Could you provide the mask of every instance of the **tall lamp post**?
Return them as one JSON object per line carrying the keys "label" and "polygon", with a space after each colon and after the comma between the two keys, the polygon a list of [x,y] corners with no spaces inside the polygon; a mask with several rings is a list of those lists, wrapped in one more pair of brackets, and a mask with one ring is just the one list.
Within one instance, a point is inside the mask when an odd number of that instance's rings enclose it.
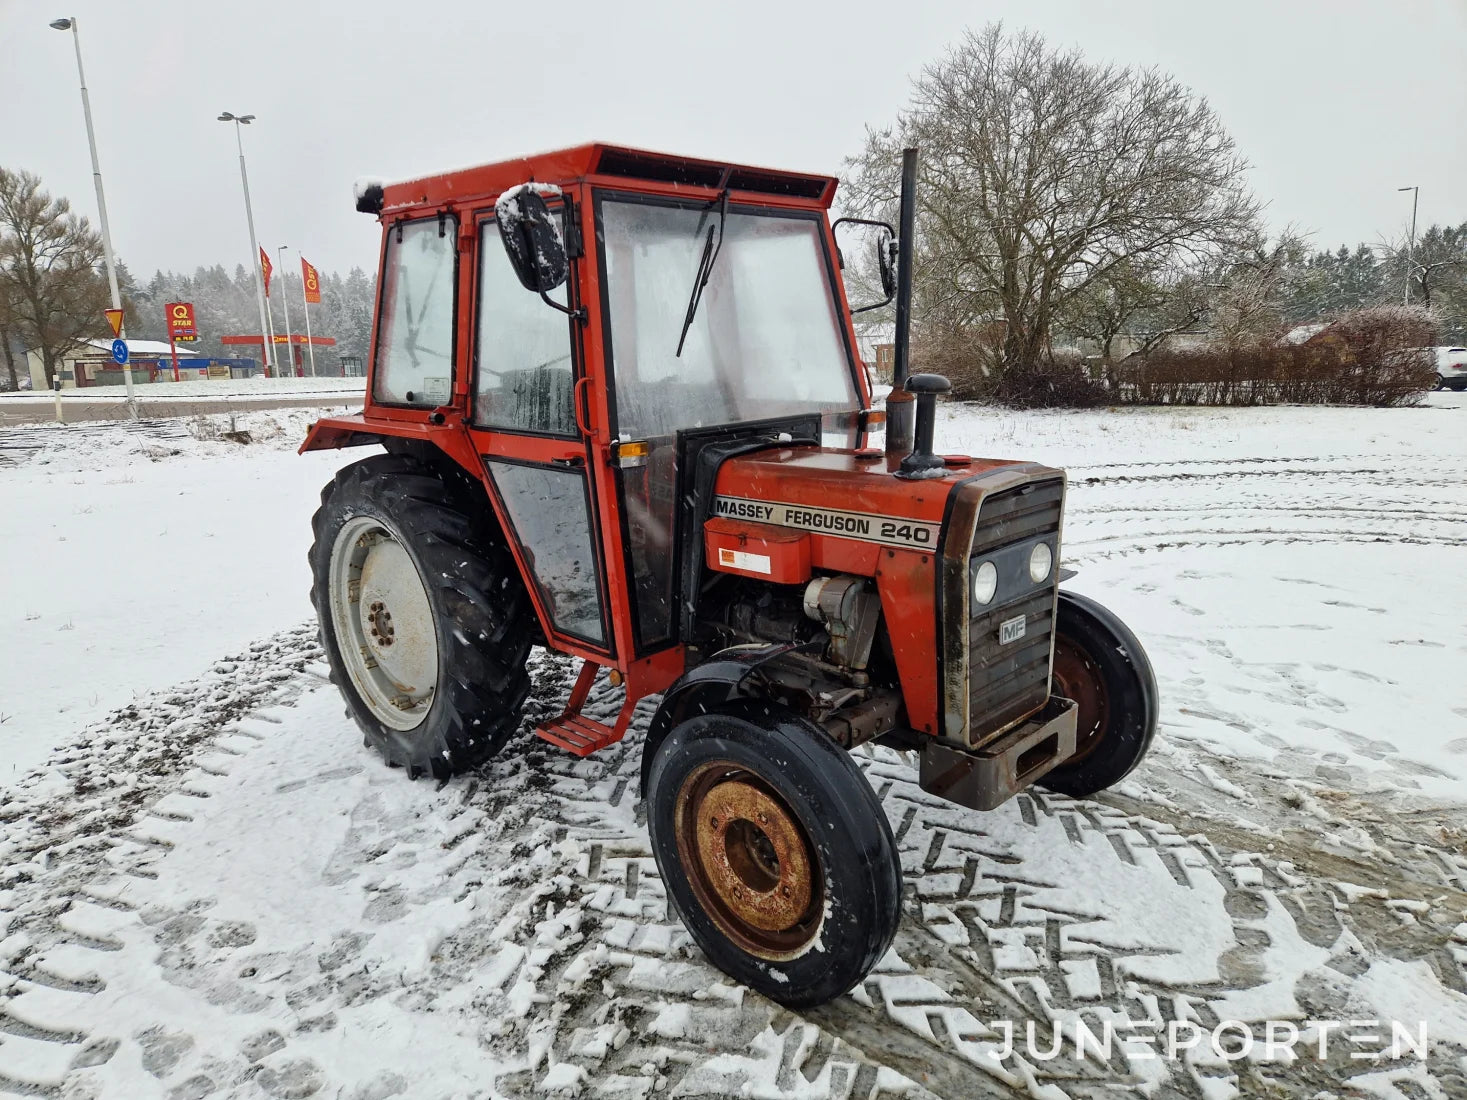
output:
{"label": "tall lamp post", "polygon": [[260,250],[256,237],[249,192],[246,164],[242,146],[240,127],[251,123],[256,116],[250,115],[238,116],[227,111],[218,116],[218,121],[235,123],[243,191],[251,246],[252,266],[256,286],[262,344],[264,349],[263,361],[267,371],[277,373],[268,334],[270,327],[267,322],[264,289],[260,261]]}
{"label": "tall lamp post", "polygon": [[[48,25],[53,29],[72,32],[76,56],[82,101],[97,199],[105,265],[109,283],[112,308],[122,310],[121,301],[98,154],[79,40],[78,19],[72,17],[54,20]],[[131,416],[136,419],[138,412],[131,372],[124,364],[123,373],[128,408]]]}
{"label": "tall lamp post", "polygon": [[1417,209],[1419,197],[1419,186],[1398,187],[1398,192],[1412,191],[1413,195],[1413,202],[1411,224],[1408,239],[1405,274],[1404,304],[1409,306],[1411,297],[1410,282],[1414,257],[1414,239],[1417,221]]}
{"label": "tall lamp post", "polygon": [[278,254],[280,258],[279,267],[279,275],[281,291],[280,297],[283,305],[287,339],[286,346],[287,376],[295,377],[296,369],[289,315],[288,296],[286,277],[287,273],[286,260],[286,253],[288,246],[282,244],[278,249]]}

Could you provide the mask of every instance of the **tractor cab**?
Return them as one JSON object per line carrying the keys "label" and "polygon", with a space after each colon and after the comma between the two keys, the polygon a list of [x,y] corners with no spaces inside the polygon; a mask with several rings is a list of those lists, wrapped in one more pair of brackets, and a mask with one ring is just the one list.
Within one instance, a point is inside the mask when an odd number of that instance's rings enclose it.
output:
{"label": "tractor cab", "polygon": [[[1140,643],[1103,607],[1058,589],[1065,475],[1040,463],[933,453],[934,405],[947,380],[906,370],[915,197],[915,150],[904,168],[901,237],[875,221],[877,270],[897,317],[897,385],[880,411],[858,352],[830,215],[836,179],[594,144],[401,183],[359,183],[356,206],[382,225],[376,317],[363,413],[318,421],[302,449],[380,444],[387,452],[344,468],[325,491],[314,521],[313,593],[333,674],[368,742],[411,775],[451,776],[504,747],[520,724],[533,643],[581,659],[581,670],[562,714],[533,732],[581,756],[623,739],[641,698],[663,697],[642,741],[642,776],[653,848],[675,906],[704,950],[728,972],[788,1004],[818,1003],[851,988],[889,945],[899,911],[900,871],[887,821],[848,749],[876,739],[918,752],[923,788],[972,809],[991,809],[1034,783],[1081,796],[1118,782],[1142,756],[1155,728],[1155,687]],[[581,712],[600,673],[626,691],[618,717],[605,723]]]}
{"label": "tractor cab", "polygon": [[876,420],[844,297],[828,211],[837,181],[592,145],[456,174],[363,189],[357,204],[384,222],[379,299],[366,405],[362,416],[321,421],[306,447],[377,441],[384,427],[442,450],[483,478],[525,574],[546,639],[658,691],[683,670],[682,585],[676,542],[688,436],[794,439],[851,450],[861,445]]}

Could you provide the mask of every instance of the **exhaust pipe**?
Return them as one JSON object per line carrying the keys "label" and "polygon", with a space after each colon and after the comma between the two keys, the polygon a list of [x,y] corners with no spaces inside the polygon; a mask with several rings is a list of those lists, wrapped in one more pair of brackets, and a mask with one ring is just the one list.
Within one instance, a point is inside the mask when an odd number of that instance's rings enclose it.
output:
{"label": "exhaust pipe", "polygon": [[887,413],[885,447],[887,456],[906,457],[914,447],[914,397],[906,388],[908,377],[913,255],[915,244],[915,215],[918,148],[910,147],[903,150],[899,224],[893,386],[886,403]]}
{"label": "exhaust pipe", "polygon": [[946,461],[934,453],[935,408],[938,395],[952,389],[948,379],[936,374],[909,375],[909,358],[913,259],[915,248],[915,218],[918,148],[908,147],[903,152],[899,226],[893,388],[887,399],[886,454],[902,458],[896,476],[903,479],[918,480],[944,476]]}

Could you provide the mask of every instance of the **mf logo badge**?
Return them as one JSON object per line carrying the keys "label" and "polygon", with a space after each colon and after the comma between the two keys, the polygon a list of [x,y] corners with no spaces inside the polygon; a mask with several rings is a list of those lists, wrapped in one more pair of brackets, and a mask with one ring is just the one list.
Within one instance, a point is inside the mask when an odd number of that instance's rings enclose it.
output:
{"label": "mf logo badge", "polygon": [[1025,616],[1021,615],[1001,622],[999,629],[999,641],[1001,645],[1009,644],[1023,637],[1026,630],[1026,621]]}

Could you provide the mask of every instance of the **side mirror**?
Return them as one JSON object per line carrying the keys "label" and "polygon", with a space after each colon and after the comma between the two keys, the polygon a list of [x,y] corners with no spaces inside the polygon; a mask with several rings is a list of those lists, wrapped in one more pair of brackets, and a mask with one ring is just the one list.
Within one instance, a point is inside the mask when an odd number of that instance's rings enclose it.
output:
{"label": "side mirror", "polygon": [[872,227],[877,230],[875,244],[877,270],[885,298],[881,301],[852,309],[850,313],[855,314],[880,308],[888,304],[894,299],[897,288],[897,266],[898,244],[894,230],[890,224],[881,221],[851,217],[841,217],[832,224],[832,234],[844,223]]}
{"label": "side mirror", "polygon": [[512,267],[525,289],[544,295],[564,283],[568,275],[568,258],[558,219],[549,209],[537,186],[528,182],[504,191],[496,204],[496,218],[501,238]]}
{"label": "side mirror", "polygon": [[899,251],[899,242],[893,233],[876,240],[877,261],[883,292],[886,296],[886,302],[890,302],[895,296],[897,288],[897,259]]}

